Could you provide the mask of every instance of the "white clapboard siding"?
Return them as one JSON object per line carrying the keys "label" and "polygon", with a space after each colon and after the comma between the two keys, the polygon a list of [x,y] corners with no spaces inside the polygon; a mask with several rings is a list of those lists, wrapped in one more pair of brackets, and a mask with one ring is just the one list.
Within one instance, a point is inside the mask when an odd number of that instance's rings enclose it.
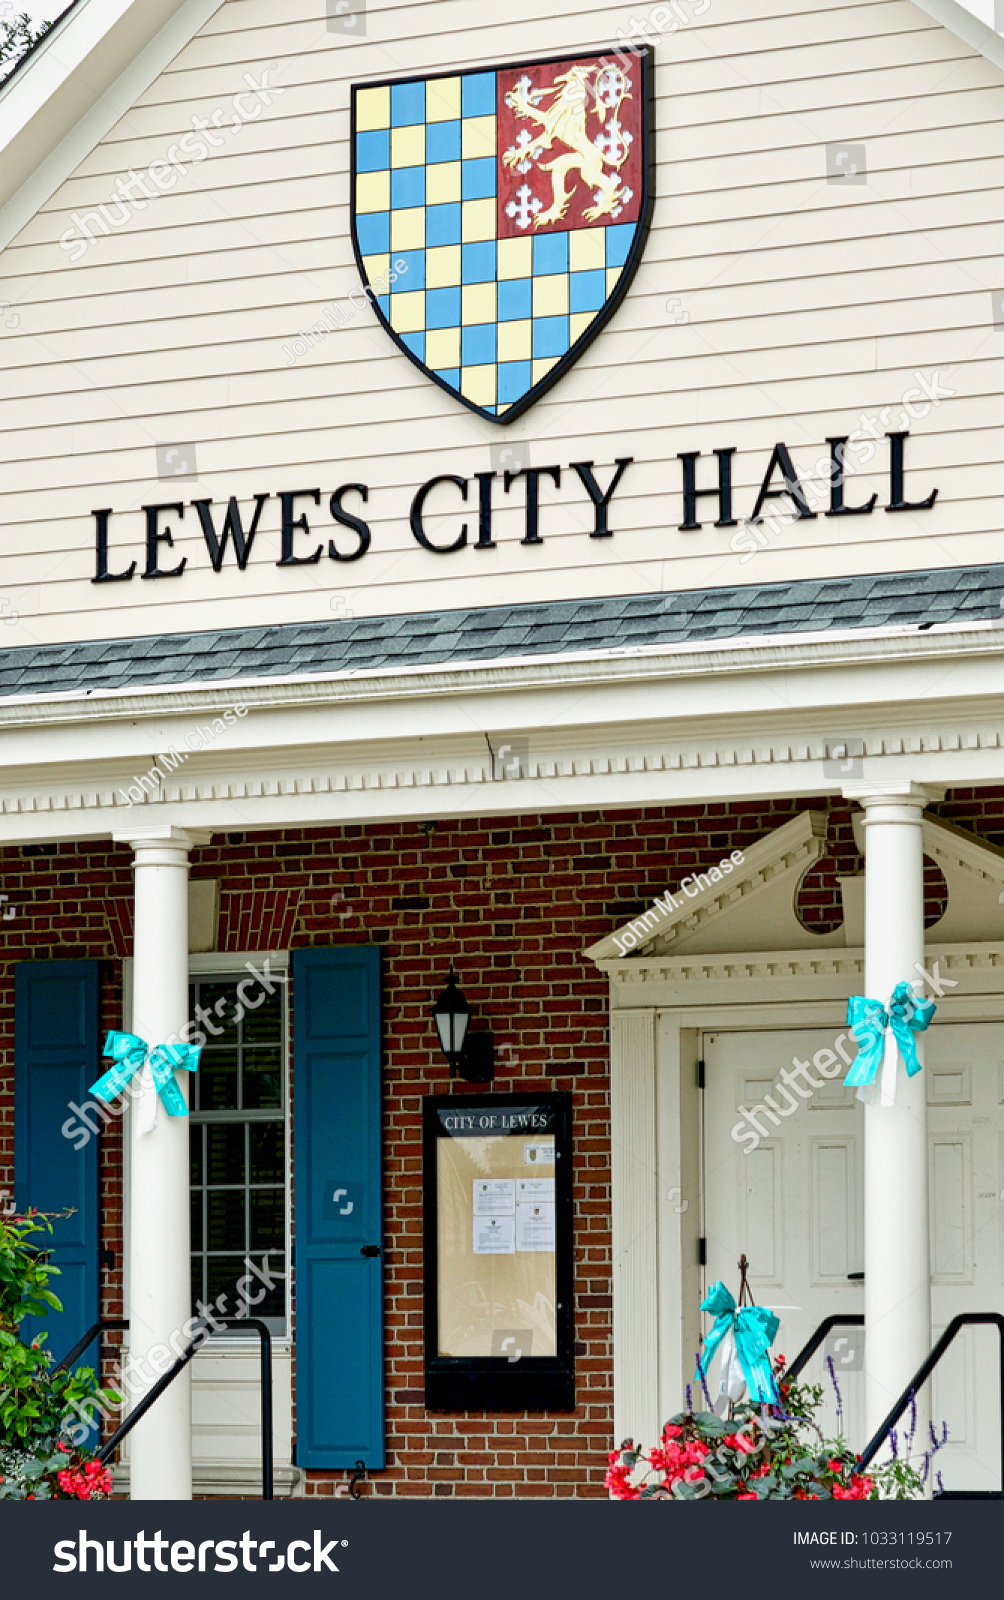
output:
{"label": "white clapboard siding", "polygon": [[[328,32],[315,0],[227,0],[0,255],[0,292],[21,318],[16,330],[0,326],[0,593],[19,620],[2,626],[0,644],[170,631],[631,593],[999,560],[1004,336],[993,329],[991,291],[1004,286],[1004,74],[907,0],[804,5],[804,0],[714,0],[704,17],[660,40],[657,53],[657,206],[645,257],[625,303],[572,371],[510,430],[471,415],[406,361],[367,310],[290,364],[289,346],[359,283],[349,237],[350,84],[609,47],[629,17],[616,6],[556,4],[541,18],[527,0],[369,3],[365,40]],[[775,442],[783,438],[805,478],[825,453],[824,441],[884,412],[897,428],[903,394],[934,374],[956,393],[909,426],[907,496],[940,492],[933,511],[888,517],[887,446],[855,467],[847,503],[880,495],[872,517],[770,525],[756,555],[708,517],[700,533],[683,534],[679,451],[703,452],[701,487],[713,482],[715,448],[733,444],[736,517],[749,516]],[[561,490],[542,484],[542,546],[524,547],[523,486],[496,491],[495,548],[437,556],[416,546],[407,522],[412,496],[427,477],[488,471],[490,443],[530,440],[533,464],[563,467]],[[165,156],[197,116],[210,117],[266,68],[283,95],[76,265],[58,245],[71,217],[109,200],[117,177]],[[278,491],[319,487],[324,497],[297,549],[355,538],[327,518],[326,498],[341,483],[364,483],[372,545],[363,561],[279,569]],[[113,506],[111,570],[143,558],[143,504],[186,503],[163,567],[189,560],[183,578],[94,586],[94,507]],[[213,572],[191,500],[211,497],[219,525],[227,497],[270,493],[248,569]],[[613,539],[591,541],[592,509],[569,463],[589,459],[605,484],[619,455],[635,458],[612,502]],[[867,185],[827,184],[824,145],[843,140],[867,145]],[[429,536],[449,540],[477,511],[447,486],[429,504]],[[198,480],[157,481],[154,445],[196,443]]]}

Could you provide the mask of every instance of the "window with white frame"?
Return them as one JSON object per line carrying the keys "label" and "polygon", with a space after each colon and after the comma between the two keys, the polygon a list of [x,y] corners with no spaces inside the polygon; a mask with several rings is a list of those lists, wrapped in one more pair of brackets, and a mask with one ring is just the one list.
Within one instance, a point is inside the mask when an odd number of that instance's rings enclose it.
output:
{"label": "window with white frame", "polygon": [[191,1227],[193,1315],[200,1300],[220,1317],[255,1316],[265,1320],[274,1334],[285,1335],[289,1310],[286,1278],[288,1194],[287,1121],[287,1018],[284,986],[248,985],[244,966],[236,972],[193,972],[190,976],[190,1016],[205,1038],[199,1069],[192,1079],[191,1130]]}

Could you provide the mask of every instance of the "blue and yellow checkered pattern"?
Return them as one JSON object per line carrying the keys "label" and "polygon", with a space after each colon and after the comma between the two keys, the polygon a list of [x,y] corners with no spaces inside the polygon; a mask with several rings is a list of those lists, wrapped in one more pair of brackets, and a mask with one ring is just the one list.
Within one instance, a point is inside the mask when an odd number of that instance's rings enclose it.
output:
{"label": "blue and yellow checkered pattern", "polygon": [[392,261],[407,265],[377,304],[402,343],[441,381],[491,416],[501,415],[532,389],[567,353],[609,300],[637,234],[635,224],[534,233],[531,225],[525,237],[497,239],[497,183],[496,74],[492,72],[363,88],[356,93],[355,222],[357,242],[369,284],[386,277]]}

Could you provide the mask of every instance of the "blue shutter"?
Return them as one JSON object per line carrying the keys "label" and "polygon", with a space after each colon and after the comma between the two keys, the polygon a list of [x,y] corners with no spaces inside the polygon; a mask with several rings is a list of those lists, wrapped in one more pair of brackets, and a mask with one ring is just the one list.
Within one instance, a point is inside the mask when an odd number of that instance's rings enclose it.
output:
{"label": "blue shutter", "polygon": [[385,1466],[384,1419],[382,1258],[380,950],[376,946],[299,949],[293,953],[294,1017],[294,1148],[296,1221],[297,1464],[304,1468],[351,1468],[361,1459],[372,1470]]}
{"label": "blue shutter", "polygon": [[[53,1263],[62,1274],[50,1283],[65,1310],[24,1321],[24,1337],[47,1332],[47,1346],[60,1360],[99,1317],[99,1182],[98,1137],[92,1133],[78,1150],[84,1128],[71,1109],[71,1101],[81,1107],[88,1098],[88,1087],[99,1075],[99,964],[86,961],[23,962],[15,964],[15,1205],[20,1212],[30,1206],[46,1213],[73,1208],[75,1215],[55,1223],[52,1237]],[[75,1137],[65,1138],[62,1126],[72,1120]],[[92,1364],[97,1353],[93,1348],[83,1360]],[[91,1111],[91,1122],[97,1127],[99,1118]]]}

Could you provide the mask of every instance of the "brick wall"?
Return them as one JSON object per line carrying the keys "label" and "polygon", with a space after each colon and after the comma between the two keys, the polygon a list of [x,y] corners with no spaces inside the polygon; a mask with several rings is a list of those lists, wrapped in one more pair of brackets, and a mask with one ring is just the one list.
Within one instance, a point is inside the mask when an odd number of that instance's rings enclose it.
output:
{"label": "brick wall", "polygon": [[[831,809],[828,854],[803,881],[798,910],[820,933],[840,923],[837,875],[860,871],[848,806],[823,799],[439,823],[432,832],[416,824],[218,836],[193,856],[193,876],[222,880],[220,950],[377,941],[384,947],[384,985],[388,1468],[363,1488],[376,1495],[551,1497],[601,1494],[606,1452],[612,1443],[609,1098],[606,983],[580,952],[686,876],[755,841],[802,809]],[[442,1417],[423,1407],[421,1097],[451,1088],[429,1013],[452,958],[478,1023],[495,1031],[498,1091],[571,1090],[574,1106],[576,1405],[575,1415]],[[106,843],[2,851],[3,886],[17,915],[0,924],[4,945],[0,977],[0,1188],[13,1179],[13,962],[23,959],[102,958],[102,1025],[121,1027],[121,958],[131,949],[131,853]],[[121,1315],[122,1175],[120,1130],[115,1123],[102,1135],[103,1245],[115,1252],[115,1266],[102,1274],[102,1314]],[[1004,790],[958,791],[937,811],[1004,843]],[[307,1492],[330,1495],[345,1475],[310,1473]],[[939,915],[940,872],[929,870],[928,921]]]}

